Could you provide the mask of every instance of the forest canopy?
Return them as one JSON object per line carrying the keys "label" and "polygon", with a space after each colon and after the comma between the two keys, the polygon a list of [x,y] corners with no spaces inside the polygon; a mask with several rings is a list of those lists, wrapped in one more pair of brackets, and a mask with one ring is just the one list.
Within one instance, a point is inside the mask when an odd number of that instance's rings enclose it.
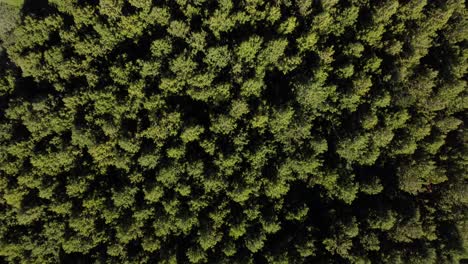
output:
{"label": "forest canopy", "polygon": [[468,9],[464,0],[158,0],[48,0],[24,1],[0,1],[0,263],[387,263],[459,263],[468,258],[468,135],[463,123],[467,119]]}

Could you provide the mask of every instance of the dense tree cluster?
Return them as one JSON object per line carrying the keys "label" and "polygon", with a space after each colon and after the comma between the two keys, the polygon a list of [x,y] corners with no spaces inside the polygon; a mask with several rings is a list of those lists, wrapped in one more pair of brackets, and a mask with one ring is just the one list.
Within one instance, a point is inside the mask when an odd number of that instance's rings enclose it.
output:
{"label": "dense tree cluster", "polygon": [[15,263],[50,263],[78,261],[116,263],[456,263],[468,254],[468,146],[464,120],[467,114],[468,12],[464,0],[272,0],[166,0],[39,0],[34,8],[23,7],[22,18],[12,15],[1,29],[0,108],[0,260]]}

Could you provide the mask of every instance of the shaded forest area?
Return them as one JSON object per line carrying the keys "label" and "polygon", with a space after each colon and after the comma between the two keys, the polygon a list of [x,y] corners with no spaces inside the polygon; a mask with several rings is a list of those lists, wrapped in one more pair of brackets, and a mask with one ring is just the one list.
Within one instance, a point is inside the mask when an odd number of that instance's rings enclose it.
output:
{"label": "shaded forest area", "polygon": [[0,1],[0,263],[382,263],[466,263],[468,258],[468,135],[463,123],[467,119],[468,11],[464,0],[270,0],[158,0],[26,0],[20,11],[20,1]]}

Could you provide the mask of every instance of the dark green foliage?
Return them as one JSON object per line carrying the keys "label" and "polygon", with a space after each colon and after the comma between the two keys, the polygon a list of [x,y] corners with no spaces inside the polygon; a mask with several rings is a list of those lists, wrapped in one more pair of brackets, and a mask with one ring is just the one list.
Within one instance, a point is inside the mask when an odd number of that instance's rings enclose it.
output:
{"label": "dark green foliage", "polygon": [[188,0],[166,1],[138,0],[51,0],[33,7],[24,4],[22,18],[0,3],[1,22],[0,118],[0,262],[23,263],[453,263],[468,257],[468,188],[467,133],[463,125],[467,115],[468,15],[464,0],[439,1],[295,0],[264,1],[260,0]]}

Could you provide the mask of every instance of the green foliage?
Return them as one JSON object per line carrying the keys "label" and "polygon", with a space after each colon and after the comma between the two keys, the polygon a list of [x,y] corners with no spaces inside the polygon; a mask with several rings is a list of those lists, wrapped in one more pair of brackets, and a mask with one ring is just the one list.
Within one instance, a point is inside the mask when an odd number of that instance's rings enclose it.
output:
{"label": "green foliage", "polygon": [[24,1],[25,0],[1,0],[0,3],[2,3],[7,4],[12,6],[21,7],[23,5]]}
{"label": "green foliage", "polygon": [[468,204],[466,120],[468,57],[466,50],[468,13],[464,1],[283,0],[279,1],[248,0],[192,1],[110,0],[90,1],[67,0],[27,1],[21,10],[22,1],[0,0],[0,263],[457,263],[468,256]]}
{"label": "green foliage", "polygon": [[0,52],[3,52],[3,42],[7,42],[11,41],[11,32],[20,21],[20,11],[18,7],[15,7],[16,3],[20,7],[22,1],[17,1],[14,3],[12,3],[16,1],[0,1],[0,48],[1,48]]}

